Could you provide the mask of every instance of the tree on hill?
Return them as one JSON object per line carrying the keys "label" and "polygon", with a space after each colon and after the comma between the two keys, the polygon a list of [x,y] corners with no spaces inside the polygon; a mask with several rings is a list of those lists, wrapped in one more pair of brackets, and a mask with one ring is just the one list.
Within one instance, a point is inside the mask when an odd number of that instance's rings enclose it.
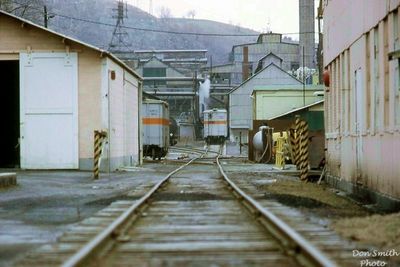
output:
{"label": "tree on hill", "polygon": [[43,0],[20,0],[16,1],[8,0],[0,0],[0,9],[13,14],[20,17],[30,20],[38,24],[43,25],[44,17],[44,5],[45,5]]}

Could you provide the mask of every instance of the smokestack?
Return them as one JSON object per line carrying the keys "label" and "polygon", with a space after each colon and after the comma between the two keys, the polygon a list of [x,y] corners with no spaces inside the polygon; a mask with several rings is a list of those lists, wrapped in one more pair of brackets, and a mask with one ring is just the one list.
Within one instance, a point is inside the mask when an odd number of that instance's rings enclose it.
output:
{"label": "smokestack", "polygon": [[315,34],[314,35],[315,27],[315,21],[314,0],[299,0],[299,30],[300,34],[299,39],[300,48],[299,46],[300,54],[300,66],[303,66],[303,46],[304,48],[304,66],[310,68],[315,68]]}
{"label": "smokestack", "polygon": [[248,52],[248,48],[249,47],[245,46],[243,48],[243,54],[242,71],[242,81],[244,81],[248,79],[249,77],[249,67]]}

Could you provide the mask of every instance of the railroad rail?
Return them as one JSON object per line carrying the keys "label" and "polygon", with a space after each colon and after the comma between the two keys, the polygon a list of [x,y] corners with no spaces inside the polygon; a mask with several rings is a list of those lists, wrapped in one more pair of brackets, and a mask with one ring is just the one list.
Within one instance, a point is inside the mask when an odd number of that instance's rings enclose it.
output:
{"label": "railroad rail", "polygon": [[245,206],[255,215],[264,226],[279,242],[287,254],[295,258],[297,262],[304,266],[336,266],[336,264],[322,253],[323,252],[314,246],[284,222],[267,209],[265,208],[250,196],[243,192],[226,174],[223,169],[219,159],[220,156],[217,156],[216,161],[220,172],[224,180],[233,191],[235,195],[239,200],[243,201]]}
{"label": "railroad rail", "polygon": [[145,195],[130,207],[105,229],[101,232],[93,239],[86,245],[78,251],[68,260],[62,265],[63,267],[84,266],[90,259],[95,253],[104,248],[107,241],[112,242],[114,237],[121,233],[121,230],[127,227],[125,224],[132,223],[132,219],[137,219],[131,217],[137,217],[137,213],[139,208],[143,207],[153,194],[157,192],[171,177],[173,175],[190,164],[197,159],[203,157],[207,152],[206,150],[201,156],[194,158],[188,162],[171,172],[163,179],[151,188],[147,194]]}
{"label": "railroad rail", "polygon": [[[213,166],[193,166],[193,162],[206,156],[208,150],[203,150],[201,155],[194,158],[173,171],[155,185],[142,197],[131,204],[122,203],[123,211],[117,218],[105,220],[106,224],[103,230],[90,237],[89,243],[80,232],[65,238],[66,244],[57,245],[58,251],[46,252],[50,259],[61,259],[63,267],[82,266],[110,266],[119,265],[140,266],[158,266],[168,262],[167,266],[198,266],[199,261],[209,266],[215,262],[223,265],[250,266],[334,266],[337,265],[299,234],[239,188],[225,173],[220,161],[221,153],[213,158],[217,165],[218,173]],[[21,265],[26,266],[35,266],[34,260]],[[196,179],[189,177],[195,173]],[[38,257],[42,262],[47,259]],[[81,248],[75,250],[77,244]],[[185,170],[190,165],[191,170]]]}
{"label": "railroad rail", "polygon": [[[203,154],[205,150],[204,149],[200,149],[192,147],[186,147],[174,146],[169,148],[172,150],[183,151],[187,152],[196,153]],[[220,154],[222,153],[215,151],[214,151],[207,149],[207,153],[210,154],[210,153],[219,155]]]}

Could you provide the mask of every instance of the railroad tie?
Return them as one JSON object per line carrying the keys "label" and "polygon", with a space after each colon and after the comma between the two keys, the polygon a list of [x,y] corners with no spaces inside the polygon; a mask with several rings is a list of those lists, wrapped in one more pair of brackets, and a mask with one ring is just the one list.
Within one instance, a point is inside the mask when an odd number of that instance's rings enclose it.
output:
{"label": "railroad tie", "polygon": [[302,120],[300,123],[300,135],[299,133],[300,141],[299,157],[300,165],[300,179],[303,181],[307,181],[308,175],[309,160],[308,149],[308,126],[307,122]]}
{"label": "railroad tie", "polygon": [[93,173],[94,179],[98,179],[99,177],[99,165],[102,149],[103,140],[104,140],[107,135],[105,131],[101,131],[95,130],[94,133],[94,166]]}

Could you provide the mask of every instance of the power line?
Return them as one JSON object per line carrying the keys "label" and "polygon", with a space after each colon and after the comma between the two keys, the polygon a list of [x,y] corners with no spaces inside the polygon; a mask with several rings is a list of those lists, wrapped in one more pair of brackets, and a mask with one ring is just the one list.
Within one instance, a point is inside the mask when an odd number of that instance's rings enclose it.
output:
{"label": "power line", "polygon": [[[262,33],[252,34],[235,34],[213,33],[207,33],[187,32],[175,31],[156,29],[147,28],[133,27],[129,26],[121,25],[121,28],[129,30],[134,30],[139,31],[170,34],[181,35],[201,36],[218,37],[257,37]],[[111,27],[115,28],[115,24],[108,23],[97,21],[76,17],[65,15],[59,13],[51,12],[51,15],[57,16],[63,18],[74,20],[87,23]],[[314,31],[304,32],[279,33],[277,34],[286,35],[314,34],[318,32]],[[39,11],[43,14],[43,10],[35,7],[30,7],[31,9],[35,9]],[[23,6],[27,5],[25,4],[19,3],[13,0],[13,3]]]}

